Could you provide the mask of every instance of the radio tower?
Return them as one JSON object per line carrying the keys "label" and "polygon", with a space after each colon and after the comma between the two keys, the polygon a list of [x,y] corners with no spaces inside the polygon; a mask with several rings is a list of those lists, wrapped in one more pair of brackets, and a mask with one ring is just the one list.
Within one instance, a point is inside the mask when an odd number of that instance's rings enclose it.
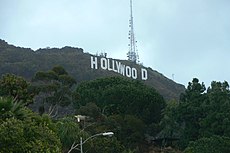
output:
{"label": "radio tower", "polygon": [[128,37],[130,41],[129,46],[129,52],[127,54],[128,60],[133,62],[135,63],[139,63],[139,57],[137,47],[136,45],[137,41],[136,42],[134,33],[133,18],[132,4],[132,0],[130,0],[130,15],[129,26],[130,28],[129,33],[129,37]]}

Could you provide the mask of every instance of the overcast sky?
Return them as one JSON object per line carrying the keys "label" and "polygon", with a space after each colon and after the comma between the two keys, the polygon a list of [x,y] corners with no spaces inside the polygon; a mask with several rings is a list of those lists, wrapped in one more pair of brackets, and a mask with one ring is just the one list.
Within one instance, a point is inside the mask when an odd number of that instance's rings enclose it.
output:
{"label": "overcast sky", "polygon": [[[195,77],[204,82],[206,86],[210,86],[211,81],[230,81],[230,0],[133,0],[134,27],[140,59],[144,66],[149,67],[161,73],[167,77],[185,85]],[[0,39],[3,39],[9,43],[18,46],[31,48],[35,50],[40,48],[51,47],[60,47],[69,46],[83,48],[85,52],[93,54],[104,52],[108,53],[108,57],[120,59],[127,59],[126,54],[128,51],[128,37],[130,12],[129,7],[129,0],[0,0]]]}

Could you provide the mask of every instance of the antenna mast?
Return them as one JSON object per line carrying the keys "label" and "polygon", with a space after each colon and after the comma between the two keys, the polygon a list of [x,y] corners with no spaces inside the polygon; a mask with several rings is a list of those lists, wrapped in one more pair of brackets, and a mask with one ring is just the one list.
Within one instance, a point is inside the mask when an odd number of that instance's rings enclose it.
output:
{"label": "antenna mast", "polygon": [[132,4],[132,0],[130,0],[130,15],[129,26],[130,28],[129,33],[129,37],[128,37],[130,41],[129,46],[129,52],[127,54],[128,60],[136,63],[139,63],[139,57],[137,47],[136,45],[137,41],[136,42],[134,32],[133,19],[133,15]]}

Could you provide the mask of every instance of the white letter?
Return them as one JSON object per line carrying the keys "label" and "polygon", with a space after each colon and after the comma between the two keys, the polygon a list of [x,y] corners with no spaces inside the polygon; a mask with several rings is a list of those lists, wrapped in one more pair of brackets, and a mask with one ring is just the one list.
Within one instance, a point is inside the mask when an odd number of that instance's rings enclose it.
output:
{"label": "white letter", "polygon": [[132,68],[132,77],[133,79],[137,79],[137,72],[136,68]]}
{"label": "white letter", "polygon": [[107,62],[108,68],[108,70],[111,71],[113,69],[111,68],[110,67],[110,60],[108,58],[107,60],[108,64]]}
{"label": "white letter", "polygon": [[96,58],[95,56],[93,60],[93,56],[91,56],[91,68],[94,69],[98,69],[97,56]]}
{"label": "white letter", "polygon": [[124,65],[119,62],[120,67],[119,65],[120,68],[118,69],[120,74],[122,74],[124,77],[125,73],[125,65]]}
{"label": "white letter", "polygon": [[122,74],[120,73],[120,69],[121,63],[120,62],[116,61],[116,65],[118,73]]}
{"label": "white letter", "polygon": [[148,78],[147,70],[142,68],[141,71],[142,80],[147,80]]}
{"label": "white letter", "polygon": [[107,69],[107,62],[106,58],[101,58],[101,68],[105,70]]}
{"label": "white letter", "polygon": [[128,66],[126,66],[126,75],[127,77],[131,77],[131,68]]}
{"label": "white letter", "polygon": [[112,68],[114,72],[118,72],[118,68],[116,71],[115,66],[115,62],[116,61],[112,60]]}

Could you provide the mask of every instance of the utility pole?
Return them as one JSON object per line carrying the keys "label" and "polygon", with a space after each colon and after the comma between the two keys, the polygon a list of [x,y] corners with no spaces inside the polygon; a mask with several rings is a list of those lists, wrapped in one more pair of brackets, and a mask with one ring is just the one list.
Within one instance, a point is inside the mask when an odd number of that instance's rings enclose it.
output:
{"label": "utility pole", "polygon": [[137,41],[135,39],[134,29],[133,16],[132,4],[132,0],[130,0],[130,15],[129,26],[130,28],[129,33],[129,37],[128,37],[130,41],[129,44],[129,50],[127,54],[128,60],[133,62],[135,63],[139,63],[139,57],[137,47],[136,45]]}

